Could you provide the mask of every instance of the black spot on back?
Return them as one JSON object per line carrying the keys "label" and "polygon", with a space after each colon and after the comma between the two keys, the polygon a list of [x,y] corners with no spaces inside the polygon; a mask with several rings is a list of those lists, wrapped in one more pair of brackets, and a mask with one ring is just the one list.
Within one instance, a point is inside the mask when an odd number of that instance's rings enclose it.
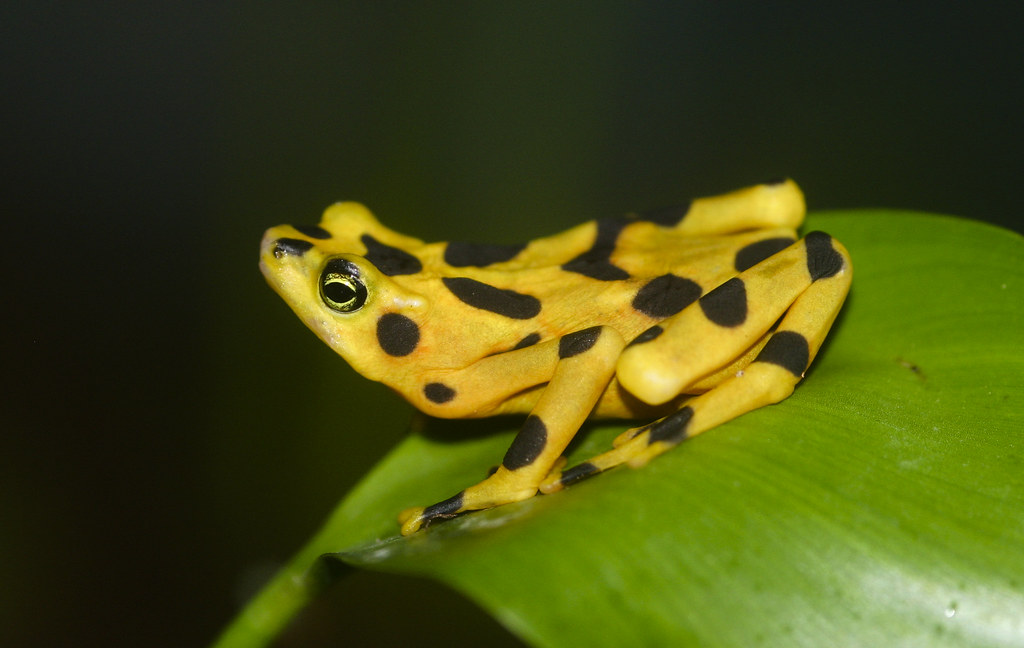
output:
{"label": "black spot on back", "polygon": [[625,219],[603,219],[596,221],[597,230],[594,242],[590,249],[561,266],[563,270],[580,274],[601,281],[610,281],[626,279],[630,276],[626,271],[610,263],[610,257],[615,248],[616,241],[622,230],[628,223]]}
{"label": "black spot on back", "polygon": [[559,359],[569,358],[589,350],[596,342],[600,336],[601,332],[601,326],[595,326],[568,334],[562,337],[559,342]]}
{"label": "black spot on back", "polygon": [[422,265],[418,258],[403,250],[381,243],[369,234],[364,234],[360,239],[367,249],[365,257],[384,274],[388,276],[415,274],[422,270]]}
{"label": "black spot on back", "polygon": [[806,235],[805,242],[807,253],[807,265],[812,281],[833,276],[843,268],[843,257],[832,247],[832,238],[824,232],[815,231]]}
{"label": "black spot on back", "polygon": [[301,239],[289,238],[280,238],[275,241],[273,249],[273,255],[277,258],[281,258],[285,256],[301,256],[313,247],[313,243]]}
{"label": "black spot on back", "polygon": [[648,221],[664,227],[673,227],[679,224],[683,220],[690,209],[691,203],[685,203],[685,204],[669,206],[644,211],[636,214],[636,220]]}
{"label": "black spot on back", "polygon": [[470,278],[462,277],[445,277],[441,279],[445,286],[461,301],[478,309],[485,310],[514,319],[529,319],[539,314],[541,309],[540,301],[535,297],[506,289],[501,289]]}
{"label": "black spot on back", "polygon": [[325,229],[317,225],[293,225],[292,227],[304,235],[316,239],[327,239],[331,238],[331,234]]}
{"label": "black spot on back", "polygon": [[686,439],[686,431],[694,412],[690,406],[686,406],[675,413],[656,422],[651,425],[648,440],[648,445],[658,442],[662,442],[674,445],[679,443]]}
{"label": "black spot on back", "polygon": [[648,342],[654,340],[664,332],[664,330],[661,326],[655,325],[640,334],[630,342],[627,346],[631,346]]}
{"label": "black spot on back", "polygon": [[664,318],[675,314],[699,298],[702,291],[700,286],[691,280],[670,274],[665,274],[650,281],[639,290],[632,302],[632,307],[643,314],[656,318]]}
{"label": "black spot on back", "polygon": [[399,357],[408,355],[414,351],[418,345],[420,334],[418,325],[408,317],[397,313],[386,313],[377,320],[377,338],[380,346],[388,355]]}
{"label": "black spot on back", "polygon": [[706,317],[715,324],[725,327],[734,327],[743,323],[747,315],[747,303],[745,286],[742,280],[734,277],[702,297],[698,301]]}
{"label": "black spot on back", "polygon": [[424,390],[424,394],[429,401],[438,404],[443,404],[452,400],[456,394],[455,390],[445,384],[436,382],[426,384]]}
{"label": "black spot on back", "polygon": [[809,363],[809,346],[807,340],[802,334],[792,331],[779,331],[770,338],[754,361],[771,363],[782,367],[797,377],[801,377],[806,370]]}
{"label": "black spot on back", "polygon": [[734,263],[736,270],[740,272],[744,271],[754,266],[764,260],[777,253],[794,243],[794,239],[783,237],[765,239],[752,243],[744,247],[736,253]]}
{"label": "black spot on back", "polygon": [[444,261],[452,267],[481,267],[510,260],[520,253],[526,246],[525,244],[511,245],[478,244],[453,241],[448,243],[444,252]]}
{"label": "black spot on back", "polygon": [[536,415],[530,415],[508,449],[501,464],[508,470],[515,470],[529,465],[534,462],[547,444],[547,428],[543,421]]}

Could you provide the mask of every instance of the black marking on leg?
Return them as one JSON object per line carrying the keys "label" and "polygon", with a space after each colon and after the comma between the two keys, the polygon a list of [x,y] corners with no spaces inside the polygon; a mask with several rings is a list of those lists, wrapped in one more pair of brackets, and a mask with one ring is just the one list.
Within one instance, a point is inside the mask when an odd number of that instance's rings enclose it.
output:
{"label": "black marking on leg", "polygon": [[452,518],[459,514],[464,504],[464,492],[461,492],[443,501],[427,507],[422,511],[422,517],[425,522],[424,527],[434,520]]}
{"label": "black marking on leg", "polygon": [[519,254],[527,246],[524,244],[508,245],[481,244],[452,241],[447,244],[444,253],[444,262],[453,267],[482,267],[510,260]]}
{"label": "black marking on leg", "polygon": [[675,445],[685,440],[687,435],[686,431],[694,412],[690,406],[685,406],[677,412],[658,421],[651,425],[648,438],[648,445],[660,442]]}
{"label": "black marking on leg", "polygon": [[785,330],[776,332],[768,341],[759,353],[755,360],[757,362],[765,362],[777,365],[787,370],[798,378],[803,376],[809,364],[809,345],[807,339],[800,333]]}
{"label": "black marking on leg", "polygon": [[369,234],[363,234],[360,239],[367,249],[365,257],[384,274],[388,276],[415,274],[422,270],[422,264],[418,258],[403,250],[381,243]]}
{"label": "black marking on leg", "polygon": [[541,310],[541,302],[535,297],[506,289],[501,289],[476,280],[464,277],[442,277],[443,283],[459,300],[473,307],[495,313],[513,319],[529,319],[538,315]]}
{"label": "black marking on leg", "polygon": [[562,337],[559,342],[559,359],[564,359],[573,357],[590,349],[597,341],[601,333],[601,326],[595,326],[568,334]]}
{"label": "black marking on leg", "polygon": [[319,225],[293,225],[292,227],[304,235],[316,239],[331,239],[331,233]]}
{"label": "black marking on leg", "polygon": [[671,274],[665,274],[650,281],[639,290],[632,301],[632,308],[652,318],[664,318],[675,314],[698,299],[703,291],[695,281]]}
{"label": "black marking on leg", "polygon": [[529,465],[536,460],[547,444],[547,428],[541,418],[535,415],[530,415],[508,449],[501,464],[508,470],[515,470]]}
{"label": "black marking on leg", "polygon": [[379,345],[389,355],[396,357],[402,357],[410,354],[417,348],[420,337],[419,327],[414,321],[403,315],[396,313],[386,313],[377,320],[377,337]]}
{"label": "black marking on leg", "polygon": [[456,391],[450,387],[442,383],[436,382],[426,384],[424,390],[424,394],[428,400],[436,404],[443,404],[452,400],[456,396]]}
{"label": "black marking on leg", "polygon": [[273,248],[273,255],[279,259],[288,256],[295,256],[299,257],[303,256],[306,252],[314,247],[313,243],[301,239],[289,238],[280,238],[275,241]]}
{"label": "black marking on leg", "polygon": [[654,340],[664,332],[664,329],[658,325],[654,325],[640,334],[630,342],[627,346],[631,346],[645,343]]}
{"label": "black marking on leg", "polygon": [[734,261],[734,268],[739,272],[743,272],[784,249],[794,243],[794,239],[786,237],[764,239],[750,244],[737,251]]}
{"label": "black marking on leg", "polygon": [[535,332],[528,335],[522,339],[514,346],[512,350],[517,350],[529,347],[534,345],[538,343],[541,338],[540,334]]}
{"label": "black marking on leg", "polygon": [[563,486],[567,486],[580,481],[601,471],[593,464],[589,462],[583,462],[564,471],[559,478],[559,483]]}
{"label": "black marking on leg", "polygon": [[622,230],[628,224],[626,219],[603,219],[595,221],[597,230],[594,242],[590,249],[561,266],[563,270],[580,274],[601,281],[610,281],[628,279],[629,273],[611,263],[610,258],[615,248],[617,239]]}
{"label": "black marking on leg", "polygon": [[691,202],[679,205],[675,205],[647,210],[639,213],[635,215],[636,220],[648,221],[660,226],[667,227],[672,227],[676,226],[683,220],[690,210]]}
{"label": "black marking on leg", "polygon": [[706,317],[715,324],[725,327],[737,327],[745,321],[747,314],[747,302],[745,286],[742,280],[734,277],[699,299],[699,303]]}
{"label": "black marking on leg", "polygon": [[823,232],[815,231],[806,235],[805,240],[807,255],[807,265],[812,281],[833,276],[843,268],[843,257],[833,248],[831,236]]}

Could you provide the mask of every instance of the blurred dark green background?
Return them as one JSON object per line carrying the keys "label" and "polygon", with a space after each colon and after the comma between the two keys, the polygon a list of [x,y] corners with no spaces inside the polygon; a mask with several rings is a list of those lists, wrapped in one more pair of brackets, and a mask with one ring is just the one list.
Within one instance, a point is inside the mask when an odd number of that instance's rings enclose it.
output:
{"label": "blurred dark green background", "polygon": [[[207,643],[269,570],[299,547],[343,493],[401,436],[411,411],[384,388],[360,379],[309,333],[264,284],[256,268],[257,244],[264,228],[282,222],[313,222],[334,199],[360,199],[398,230],[429,239],[520,241],[588,219],[677,202],[786,174],[801,182],[812,209],[887,206],[957,214],[1019,228],[1024,51],[1017,3],[765,3],[469,3],[105,3],[102,8],[46,0],[0,8],[4,182],[2,451],[0,455],[0,543],[5,567],[0,595],[0,645],[190,645]],[[303,616],[284,645],[466,644],[511,639],[469,603],[433,584],[360,573]]]}

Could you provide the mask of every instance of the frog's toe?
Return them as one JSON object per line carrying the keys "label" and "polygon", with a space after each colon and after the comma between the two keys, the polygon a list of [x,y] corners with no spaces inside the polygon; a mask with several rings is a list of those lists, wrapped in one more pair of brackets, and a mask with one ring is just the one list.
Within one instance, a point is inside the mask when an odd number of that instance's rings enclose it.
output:
{"label": "frog's toe", "polygon": [[398,520],[401,525],[414,518],[421,516],[424,509],[424,507],[411,507],[401,511],[398,515]]}
{"label": "frog's toe", "polygon": [[556,461],[551,470],[538,487],[538,489],[541,493],[548,494],[555,492],[562,489],[562,473],[567,464],[567,458],[563,456]]}
{"label": "frog's toe", "polygon": [[612,442],[613,448],[618,448],[649,429],[650,429],[651,425],[645,425],[645,426],[633,428],[627,430],[616,437]]}
{"label": "frog's toe", "polygon": [[398,516],[398,520],[401,526],[401,534],[404,536],[410,535],[414,533],[424,526],[423,514],[425,507],[413,507],[402,511]]}
{"label": "frog's toe", "polygon": [[418,507],[419,512],[403,522],[401,525],[400,532],[402,536],[409,536],[430,525],[431,520],[422,515],[423,507]]}
{"label": "frog's toe", "polygon": [[417,507],[406,509],[398,515],[401,526],[401,532],[402,536],[408,536],[438,520],[448,519],[454,517],[465,510],[463,492],[429,507]]}

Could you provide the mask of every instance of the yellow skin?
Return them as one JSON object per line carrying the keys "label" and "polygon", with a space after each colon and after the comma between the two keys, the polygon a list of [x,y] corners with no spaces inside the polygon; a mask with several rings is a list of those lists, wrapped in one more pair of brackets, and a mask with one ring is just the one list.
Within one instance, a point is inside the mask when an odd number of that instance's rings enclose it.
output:
{"label": "yellow skin", "polygon": [[[458,243],[426,243],[383,227],[362,204],[347,202],[328,207],[318,227],[280,225],[265,232],[259,264],[269,284],[313,331],[365,377],[386,383],[424,413],[443,418],[485,417],[505,413],[530,414],[495,474],[442,502],[401,513],[402,534],[411,534],[433,521],[553,492],[579,479],[623,463],[637,467],[685,439],[789,395],[820,347],[848,292],[853,269],[842,245],[819,231],[797,241],[796,230],[805,215],[804,197],[794,182],[786,180],[695,200],[687,207],[590,222],[522,246],[476,246]],[[610,451],[566,471],[561,455],[584,421],[591,417],[659,419],[621,434]]]}

